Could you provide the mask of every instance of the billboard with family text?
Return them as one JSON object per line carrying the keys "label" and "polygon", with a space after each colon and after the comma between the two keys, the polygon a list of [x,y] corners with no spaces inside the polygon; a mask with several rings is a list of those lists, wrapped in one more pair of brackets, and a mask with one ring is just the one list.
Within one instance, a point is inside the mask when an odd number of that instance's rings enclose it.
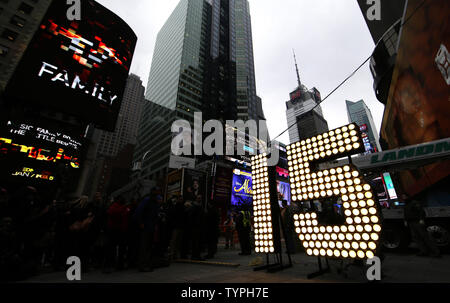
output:
{"label": "billboard with family text", "polygon": [[132,60],[137,38],[132,29],[119,17],[95,1],[81,1],[83,16],[80,21],[69,21],[66,15],[67,5],[65,1],[53,1],[25,52],[5,90],[6,104],[32,106],[37,109],[54,110],[79,118],[88,123],[93,123],[100,128],[113,131],[115,126]]}

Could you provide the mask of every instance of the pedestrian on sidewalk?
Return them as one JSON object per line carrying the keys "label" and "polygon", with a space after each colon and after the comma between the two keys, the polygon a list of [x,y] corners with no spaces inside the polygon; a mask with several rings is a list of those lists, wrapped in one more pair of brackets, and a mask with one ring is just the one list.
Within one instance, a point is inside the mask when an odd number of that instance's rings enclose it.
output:
{"label": "pedestrian on sidewalk", "polygon": [[133,198],[130,202],[128,206],[130,211],[129,210],[128,222],[127,245],[128,249],[127,254],[127,258],[128,268],[133,268],[137,266],[140,236],[140,228],[135,216],[136,210],[139,205],[140,198]]}
{"label": "pedestrian on sidewalk", "polygon": [[122,197],[117,197],[113,203],[108,209],[107,214],[108,215],[107,222],[107,234],[108,242],[105,259],[105,265],[104,272],[107,273],[111,272],[111,267],[115,266],[117,270],[121,270],[125,268],[126,241],[126,237],[128,228],[128,218],[130,210],[127,205],[126,200]]}
{"label": "pedestrian on sidewalk", "polygon": [[153,253],[153,248],[155,237],[155,229],[161,204],[163,200],[159,188],[154,188],[148,196],[144,198],[138,207],[135,215],[141,231],[138,263],[140,271],[145,272],[153,271],[152,261]]}
{"label": "pedestrian on sidewalk", "polygon": [[287,200],[283,200],[282,205],[281,216],[284,227],[284,236],[288,253],[291,254],[295,254],[295,228],[293,216],[295,212],[294,211],[294,206],[292,205],[288,205]]}
{"label": "pedestrian on sidewalk", "polygon": [[69,205],[69,209],[66,213],[69,223],[68,228],[69,232],[68,232],[65,245],[69,248],[67,249],[68,256],[77,256],[80,258],[83,269],[87,271],[90,260],[90,249],[88,240],[89,238],[91,225],[95,218],[93,211],[92,204],[87,196],[82,196],[75,200]]}
{"label": "pedestrian on sidewalk", "polygon": [[234,248],[234,237],[235,229],[234,212],[230,213],[229,213],[227,218],[225,222],[224,221],[224,225],[225,231],[224,229],[225,237],[225,249],[232,248]]}
{"label": "pedestrian on sidewalk", "polygon": [[214,258],[214,257],[217,252],[217,248],[218,240],[220,233],[220,216],[216,206],[213,205],[213,200],[208,205],[205,222],[207,247],[207,254],[204,259],[210,259]]}
{"label": "pedestrian on sidewalk", "polygon": [[251,219],[250,217],[251,215],[247,205],[242,206],[242,210],[238,212],[236,219],[236,229],[238,234],[241,251],[238,255],[251,255],[251,246],[250,242],[251,230]]}
{"label": "pedestrian on sidewalk", "polygon": [[181,195],[176,198],[175,206],[174,206],[170,215],[170,219],[172,226],[172,232],[170,244],[170,248],[169,255],[171,260],[175,260],[179,258],[181,253],[183,235],[186,224],[186,210],[184,204],[184,200]]}
{"label": "pedestrian on sidewalk", "polygon": [[204,212],[202,206],[202,196],[198,195],[192,206],[190,213],[189,220],[189,224],[191,227],[191,245],[192,251],[191,260],[198,260],[202,261],[203,259],[201,256],[201,248],[203,232],[204,220]]}
{"label": "pedestrian on sidewalk", "polygon": [[188,200],[184,203],[184,212],[185,220],[183,220],[183,225],[184,223],[183,229],[181,245],[181,254],[180,258],[183,259],[187,259],[189,254],[191,253],[192,235],[193,229],[191,225],[191,213],[193,209],[193,205],[192,201]]}
{"label": "pedestrian on sidewalk", "polygon": [[440,252],[437,246],[431,238],[427,231],[425,224],[425,219],[426,215],[422,205],[421,201],[416,198],[413,198],[406,194],[402,194],[402,198],[406,203],[404,211],[404,215],[405,225],[409,227],[411,232],[412,236],[418,244],[419,250],[418,256],[427,256],[438,257],[440,256]]}

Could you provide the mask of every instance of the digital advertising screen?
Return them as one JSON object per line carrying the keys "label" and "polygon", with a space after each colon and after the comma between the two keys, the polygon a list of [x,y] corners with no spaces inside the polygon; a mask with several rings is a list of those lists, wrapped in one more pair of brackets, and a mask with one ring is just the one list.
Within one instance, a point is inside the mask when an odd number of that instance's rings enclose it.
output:
{"label": "digital advertising screen", "polygon": [[79,173],[82,162],[81,157],[83,145],[83,131],[80,129],[57,129],[55,125],[51,126],[35,121],[6,121],[0,123],[0,165],[1,167],[0,174],[2,182],[11,182],[37,184],[41,184],[60,183],[64,179],[69,178],[71,174]]}
{"label": "digital advertising screen", "polygon": [[166,201],[168,201],[172,198],[176,198],[182,194],[182,172],[181,170],[177,170],[168,174],[167,178],[166,193]]}
{"label": "digital advertising screen", "polygon": [[376,196],[378,201],[382,207],[389,208],[389,197],[385,187],[385,185],[383,181],[381,176],[375,178],[368,181],[374,192]]}
{"label": "digital advertising screen", "polygon": [[6,103],[15,105],[24,104],[30,105],[38,109],[48,109],[58,111],[78,118],[88,123],[94,123],[98,128],[113,131],[115,126],[132,60],[137,38],[132,29],[119,17],[95,1],[81,1],[82,17],[80,21],[69,21],[66,14],[67,10],[67,5],[65,1],[53,1],[17,67],[5,90]]}
{"label": "digital advertising screen", "polygon": [[276,168],[276,170],[277,174],[281,177],[288,178],[289,176],[289,171],[287,169],[279,167],[278,165]]}
{"label": "digital advertising screen", "polygon": [[213,200],[215,204],[224,208],[227,206],[230,200],[230,196],[232,183],[232,172],[231,168],[225,167],[217,166],[216,171],[214,187]]}
{"label": "digital advertising screen", "polygon": [[287,182],[285,182],[277,180],[277,189],[279,200],[279,204],[281,208],[282,206],[282,201],[285,200],[286,200],[288,205],[292,204],[291,203],[291,195],[290,184]]}
{"label": "digital advertising screen", "polygon": [[244,205],[251,206],[253,201],[252,194],[252,177],[250,172],[243,171],[241,170],[235,169],[233,172],[232,186],[231,193],[231,205],[239,207]]}
{"label": "digital advertising screen", "polygon": [[[450,109],[449,105],[450,89],[449,51],[450,43],[450,27],[448,21],[448,13],[450,9],[450,1],[440,0],[426,2],[418,11],[414,9],[423,2],[419,0],[409,0],[404,19],[412,16],[402,30],[400,38],[398,54],[392,80],[381,129],[381,134],[391,149],[433,141],[450,137]],[[417,194],[448,176],[450,171],[450,161],[428,165],[419,169],[401,172],[399,176],[402,189],[411,195]]]}
{"label": "digital advertising screen", "polygon": [[204,172],[191,169],[183,168],[183,187],[182,185],[183,191],[183,198],[187,201],[197,201],[201,198],[201,203],[204,204],[206,200],[206,176]]}
{"label": "digital advertising screen", "polygon": [[365,150],[365,154],[375,153],[376,152],[376,148],[371,144],[370,139],[368,133],[369,130],[367,124],[362,124],[361,126],[360,124],[360,129],[363,143]]}
{"label": "digital advertising screen", "polygon": [[396,199],[398,198],[393,182],[390,173],[383,173],[383,177],[384,183],[388,192],[390,200],[391,199]]}

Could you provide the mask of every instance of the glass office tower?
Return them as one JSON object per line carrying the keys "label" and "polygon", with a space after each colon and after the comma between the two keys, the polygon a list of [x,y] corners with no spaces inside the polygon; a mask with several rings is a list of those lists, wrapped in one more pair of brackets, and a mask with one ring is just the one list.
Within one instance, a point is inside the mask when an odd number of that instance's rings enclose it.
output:
{"label": "glass office tower", "polygon": [[[242,119],[247,120],[252,119],[257,120],[264,117],[260,100],[256,94],[250,11],[248,0],[181,0],[159,32],[157,38],[146,93],[147,104],[144,108],[137,148],[135,155],[135,162],[142,162],[143,178],[153,178],[164,174],[169,165],[171,139],[170,126],[175,119],[184,119],[194,124],[194,112],[202,112],[203,120],[216,119],[221,121]],[[153,103],[168,109],[164,114],[164,124],[150,114],[154,108]],[[161,123],[155,126],[155,119]],[[146,159],[142,160],[144,154]]]}
{"label": "glass office tower", "polygon": [[367,133],[370,141],[371,146],[377,149],[374,151],[381,151],[381,147],[379,142],[379,138],[375,123],[370,110],[367,106],[363,100],[355,102],[350,101],[346,100],[346,104],[349,123],[356,123],[360,126],[366,125],[367,129]]}

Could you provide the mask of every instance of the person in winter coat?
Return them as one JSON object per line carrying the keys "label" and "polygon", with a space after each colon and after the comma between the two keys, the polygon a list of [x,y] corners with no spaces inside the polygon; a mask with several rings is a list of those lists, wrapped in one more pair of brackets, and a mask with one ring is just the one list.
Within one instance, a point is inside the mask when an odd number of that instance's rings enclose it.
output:
{"label": "person in winter coat", "polygon": [[153,271],[152,258],[153,247],[155,240],[155,230],[158,219],[161,204],[163,200],[159,189],[154,188],[151,192],[150,195],[144,198],[136,210],[135,216],[138,224],[141,231],[138,264],[140,271],[147,272]]}
{"label": "person in winter coat", "polygon": [[175,205],[172,210],[170,217],[172,224],[172,232],[170,246],[170,250],[169,254],[171,259],[174,260],[179,259],[181,252],[183,235],[186,224],[186,210],[184,204],[184,200],[182,196],[178,196]]}
{"label": "person in winter coat", "polygon": [[405,225],[410,228],[411,234],[417,243],[419,248],[418,256],[425,256],[430,255],[433,257],[440,257],[440,252],[438,248],[426,230],[425,221],[426,214],[420,201],[416,199],[412,198],[405,194],[403,194],[402,197],[406,204],[404,211],[404,215]]}
{"label": "person in winter coat", "polygon": [[204,216],[204,212],[202,206],[202,196],[198,195],[192,205],[192,207],[189,211],[188,216],[188,221],[191,228],[191,238],[190,236],[192,250],[191,257],[192,260],[204,260],[201,256],[201,249],[203,234]]}
{"label": "person in winter coat", "polygon": [[225,234],[225,249],[232,248],[234,248],[234,238],[235,228],[234,213],[230,213],[228,216],[227,220],[224,222]]}
{"label": "person in winter coat", "polygon": [[218,240],[220,233],[220,215],[217,207],[210,203],[209,202],[205,220],[206,233],[207,249],[208,252],[204,259],[212,259],[217,252],[217,248]]}
{"label": "person in winter coat", "polygon": [[[117,270],[124,269],[125,265],[126,242],[126,238],[128,227],[128,218],[130,210],[126,203],[125,199],[122,197],[118,197],[108,209],[107,212],[107,233],[108,245],[105,261],[105,272],[109,272],[111,266],[116,265]],[[117,263],[115,265],[116,253],[117,251]]]}

